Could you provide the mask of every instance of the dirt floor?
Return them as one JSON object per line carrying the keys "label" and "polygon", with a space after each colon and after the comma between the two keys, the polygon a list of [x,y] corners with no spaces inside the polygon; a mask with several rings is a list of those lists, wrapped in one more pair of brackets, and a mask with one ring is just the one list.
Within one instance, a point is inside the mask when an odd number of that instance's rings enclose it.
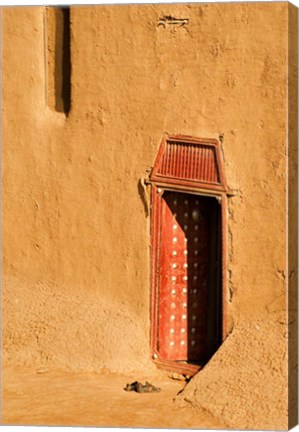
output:
{"label": "dirt floor", "polygon": [[[23,367],[17,368],[5,368],[2,383],[2,424],[27,425],[93,426],[130,427],[201,428],[223,429],[226,425],[212,416],[206,411],[196,411],[192,408],[181,408],[174,401],[175,396],[184,386],[186,382],[171,379],[163,374],[149,376],[87,373],[77,373],[41,368],[35,370]],[[161,388],[161,393],[143,394],[123,391],[123,387],[136,379],[143,382],[147,380]]]}

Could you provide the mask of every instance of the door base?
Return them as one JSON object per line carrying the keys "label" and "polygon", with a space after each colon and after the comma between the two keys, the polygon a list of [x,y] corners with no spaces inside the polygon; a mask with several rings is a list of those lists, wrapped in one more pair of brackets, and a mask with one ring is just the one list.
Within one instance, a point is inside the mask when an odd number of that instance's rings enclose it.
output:
{"label": "door base", "polygon": [[176,373],[190,377],[194,376],[198,371],[202,369],[203,365],[198,365],[187,363],[188,362],[171,361],[159,359],[154,359],[154,362],[159,369],[165,370],[171,372],[176,372]]}

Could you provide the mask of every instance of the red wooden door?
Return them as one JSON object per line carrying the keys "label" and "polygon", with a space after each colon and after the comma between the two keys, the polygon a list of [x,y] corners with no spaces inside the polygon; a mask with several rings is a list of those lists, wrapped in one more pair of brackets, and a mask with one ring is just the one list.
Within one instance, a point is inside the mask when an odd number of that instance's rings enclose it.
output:
{"label": "red wooden door", "polygon": [[181,361],[199,362],[206,356],[207,346],[207,322],[210,243],[211,222],[209,200],[195,195],[176,192],[165,192],[162,198],[161,207],[161,219],[160,256],[159,261],[160,275],[158,309],[158,348],[159,354],[162,359]]}

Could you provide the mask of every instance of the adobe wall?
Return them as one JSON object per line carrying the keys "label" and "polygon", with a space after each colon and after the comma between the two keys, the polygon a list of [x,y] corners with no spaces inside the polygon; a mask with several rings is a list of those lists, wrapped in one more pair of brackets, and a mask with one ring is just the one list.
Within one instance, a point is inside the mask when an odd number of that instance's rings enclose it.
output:
{"label": "adobe wall", "polygon": [[[247,424],[241,423],[247,410],[252,413],[265,393],[268,406],[276,405],[262,425],[283,428],[287,420],[287,366],[285,313],[287,280],[286,253],[286,69],[288,4],[273,3],[213,4],[181,4],[71,7],[71,109],[68,116],[49,107],[48,66],[43,7],[3,8],[3,259],[4,287],[3,293],[4,323],[3,351],[5,360],[17,364],[53,365],[75,369],[123,371],[153,367],[149,357],[149,307],[150,285],[149,262],[149,221],[138,184],[154,161],[163,132],[215,138],[224,135],[223,146],[226,176],[229,187],[237,190],[237,196],[228,200],[228,290],[229,320],[232,333],[205,370],[193,379],[185,398],[212,411],[238,428],[249,427],[265,414],[258,411]],[[160,19],[166,16],[189,19],[184,26],[158,25]],[[238,414],[232,415],[233,400],[240,391],[242,395]]]}

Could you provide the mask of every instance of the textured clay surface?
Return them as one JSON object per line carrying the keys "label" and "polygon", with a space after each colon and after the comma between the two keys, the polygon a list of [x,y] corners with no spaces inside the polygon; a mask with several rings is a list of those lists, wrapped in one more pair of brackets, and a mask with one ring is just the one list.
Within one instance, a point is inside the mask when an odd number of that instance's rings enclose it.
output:
{"label": "textured clay surface", "polygon": [[[285,402],[287,381],[287,355],[281,348],[285,343],[288,334],[282,330],[285,326],[284,320],[278,320],[277,324],[268,321],[256,320],[254,324],[243,325],[238,329],[238,325],[205,368],[192,380],[178,397],[178,401],[189,402],[192,406],[205,409],[214,416],[220,419],[231,428],[255,429],[257,424],[260,429],[272,429],[274,423],[277,429],[285,429],[288,418],[287,406]],[[271,356],[269,350],[265,348],[269,343],[271,347]]]}
{"label": "textured clay surface", "polygon": [[[224,422],[215,418],[209,413],[204,410],[196,410],[189,406],[181,407],[174,405],[173,399],[183,386],[182,382],[171,380],[161,375],[139,374],[124,375],[107,373],[76,373],[59,370],[50,370],[46,368],[38,368],[34,370],[30,368],[7,368],[4,378],[3,407],[3,413],[2,422],[5,424],[81,426],[90,426],[172,428],[203,428],[222,429],[226,426]],[[149,394],[140,394],[123,390],[127,383],[131,383],[137,379],[143,383],[147,380],[161,388],[161,392]]]}
{"label": "textured clay surface", "polygon": [[[79,397],[70,382],[86,382],[96,392],[99,381],[79,372],[130,373],[134,371],[151,374],[154,368],[150,358],[150,266],[149,262],[150,232],[149,218],[140,181],[153,164],[163,133],[192,135],[196,137],[223,138],[224,167],[229,188],[236,190],[236,196],[228,199],[227,231],[228,289],[224,294],[231,334],[209,363],[189,384],[175,401],[198,414],[193,424],[247,428],[286,429],[288,424],[286,304],[289,274],[296,278],[296,259],[287,270],[286,219],[287,51],[288,3],[214,4],[180,4],[71,7],[71,108],[68,116],[53,109],[53,39],[47,32],[53,31],[53,22],[47,22],[44,7],[6,8],[2,10],[3,38],[3,293],[3,348],[5,387],[4,417],[6,421],[66,424],[79,424],[76,414],[64,417],[62,410],[51,420],[47,404],[39,406],[38,385],[49,389],[49,404],[57,387],[64,392],[64,384],[68,383],[70,401]],[[81,417],[82,424],[108,425],[113,416],[114,425],[125,424],[123,411],[119,408],[110,418]],[[156,426],[179,426],[164,409],[157,416]],[[168,382],[169,392],[155,398],[170,407],[175,388]],[[33,378],[29,368],[49,367],[52,372],[44,377]],[[14,418],[12,412],[25,406],[33,412],[31,420],[24,413]],[[28,383],[33,393],[18,389],[22,382]],[[56,373],[55,369],[77,371],[74,375]],[[168,16],[183,20],[174,26]],[[140,418],[130,424],[147,426]],[[17,368],[14,382],[8,374]],[[136,395],[123,395],[132,402]]]}

